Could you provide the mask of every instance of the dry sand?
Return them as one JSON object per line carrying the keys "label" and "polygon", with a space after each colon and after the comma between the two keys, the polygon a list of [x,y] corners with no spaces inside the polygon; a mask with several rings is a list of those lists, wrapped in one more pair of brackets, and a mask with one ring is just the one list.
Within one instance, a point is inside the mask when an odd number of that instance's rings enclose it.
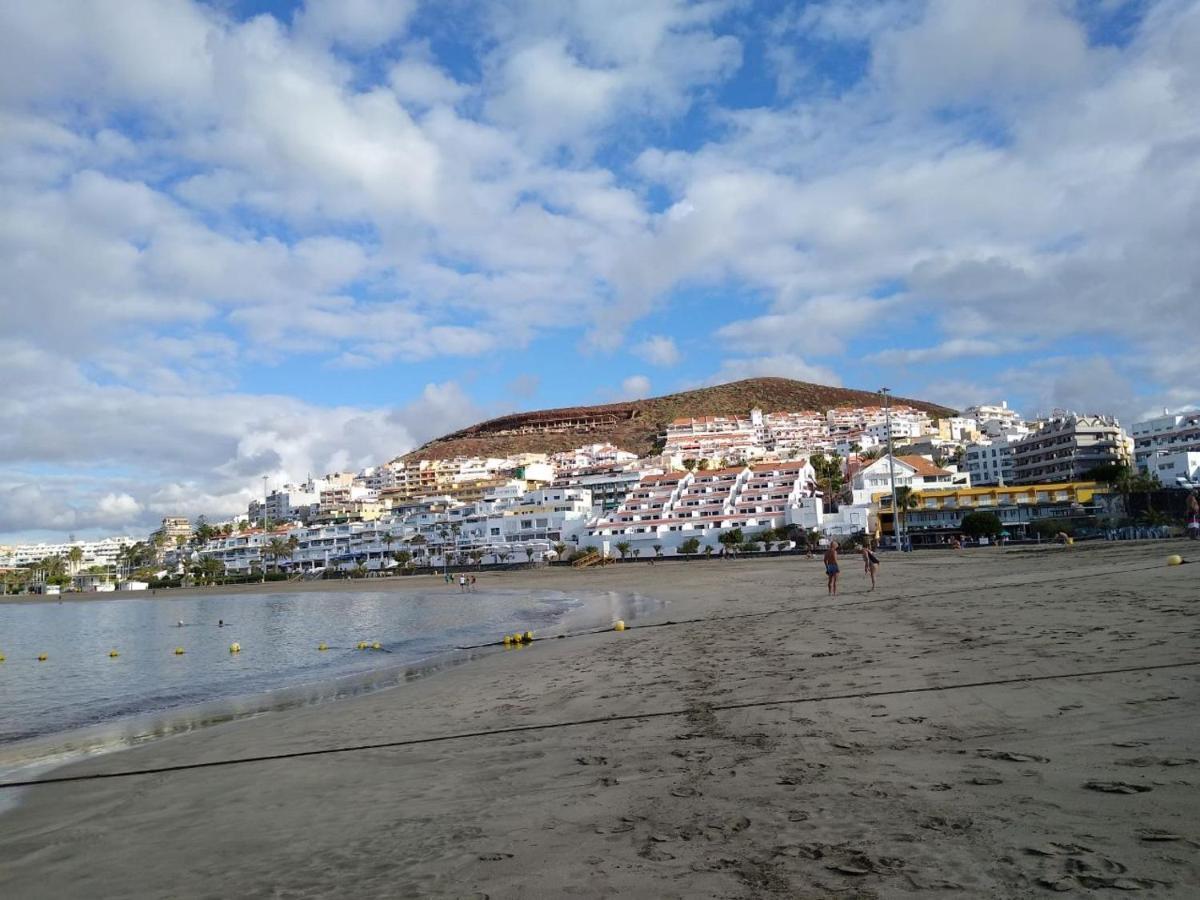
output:
{"label": "dry sand", "polygon": [[0,897],[770,897],[1024,896],[1128,890],[1147,897],[1200,897],[1200,665],[1200,654],[1200,565],[1166,568],[1167,552],[1195,553],[1195,545],[1170,543],[885,556],[878,591],[868,595],[860,564],[846,560],[841,598],[827,599],[819,561],[793,559],[611,567],[603,571],[496,577],[498,583],[643,592],[672,601],[659,620],[703,619],[699,622],[535,643],[384,692],[223,725],[80,763],[64,772],[97,772],[635,714],[651,717],[157,775],[36,787],[0,823]]}

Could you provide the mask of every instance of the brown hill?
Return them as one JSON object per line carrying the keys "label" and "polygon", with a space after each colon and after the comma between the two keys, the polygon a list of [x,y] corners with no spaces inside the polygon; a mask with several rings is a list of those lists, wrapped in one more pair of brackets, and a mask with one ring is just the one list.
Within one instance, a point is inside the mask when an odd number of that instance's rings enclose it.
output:
{"label": "brown hill", "polygon": [[[459,456],[503,457],[520,452],[554,453],[591,443],[608,442],[643,456],[649,454],[668,423],[678,417],[745,414],[757,406],[765,412],[825,411],[831,408],[878,405],[880,396],[871,392],[825,386],[782,378],[756,378],[654,398],[603,405],[555,409],[507,415],[489,420],[435,439],[406,455],[403,459],[438,459]],[[952,409],[927,402],[897,397],[894,404],[906,404],[926,411],[936,418],[954,414]]]}

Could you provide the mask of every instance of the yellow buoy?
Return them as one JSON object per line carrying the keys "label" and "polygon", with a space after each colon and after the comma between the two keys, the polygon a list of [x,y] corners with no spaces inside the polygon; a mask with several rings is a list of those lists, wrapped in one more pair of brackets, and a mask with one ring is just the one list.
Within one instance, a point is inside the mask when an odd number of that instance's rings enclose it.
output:
{"label": "yellow buoy", "polygon": [[1183,564],[1183,557],[1177,554],[1175,554],[1168,557],[1167,562],[1168,566],[1177,566]]}
{"label": "yellow buoy", "polygon": [[533,642],[534,638],[532,631],[526,631],[523,636],[524,641],[529,642]]}
{"label": "yellow buoy", "polygon": [[626,630],[626,626],[624,620],[617,620],[614,626],[614,631],[622,631]]}
{"label": "yellow buoy", "polygon": [[380,642],[376,641],[371,645],[371,649],[378,651],[382,649]]}
{"label": "yellow buoy", "polygon": [[37,659],[39,661],[45,661],[48,659],[48,655],[46,653],[38,654]]}
{"label": "yellow buoy", "polygon": [[512,644],[512,635],[506,634],[503,638],[503,643],[505,647],[510,647]]}
{"label": "yellow buoy", "polygon": [[230,653],[237,653],[241,651],[240,643],[236,642],[230,644],[229,649]]}
{"label": "yellow buoy", "polygon": [[0,662],[4,662],[6,658],[4,654],[0,652]]}
{"label": "yellow buoy", "polygon": [[111,658],[115,658],[119,657],[119,652],[115,649],[111,649],[108,655]]}
{"label": "yellow buoy", "polygon": [[174,648],[174,655],[184,655],[185,650],[182,646]]}
{"label": "yellow buoy", "polygon": [[324,642],[320,642],[317,648],[320,651],[324,651],[328,650],[328,645]]}

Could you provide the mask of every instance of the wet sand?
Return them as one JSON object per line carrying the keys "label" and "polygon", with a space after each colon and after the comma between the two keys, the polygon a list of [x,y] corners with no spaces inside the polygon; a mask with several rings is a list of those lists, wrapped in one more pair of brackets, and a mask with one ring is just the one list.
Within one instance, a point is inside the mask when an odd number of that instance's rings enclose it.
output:
{"label": "wet sand", "polygon": [[552,727],[356,752],[31,788],[19,808],[0,818],[0,897],[434,896],[545,897],[762,897],[1029,896],[1114,889],[1153,898],[1200,895],[1200,565],[1167,568],[1167,553],[1200,555],[1195,543],[1160,542],[884,556],[879,590],[870,595],[858,560],[845,560],[841,597],[827,599],[820,562],[798,558],[631,566],[487,576],[506,586],[639,592],[671,601],[657,621],[699,621],[534,643],[377,694],[217,726],[74,765],[58,774],[100,772],[545,725]]}

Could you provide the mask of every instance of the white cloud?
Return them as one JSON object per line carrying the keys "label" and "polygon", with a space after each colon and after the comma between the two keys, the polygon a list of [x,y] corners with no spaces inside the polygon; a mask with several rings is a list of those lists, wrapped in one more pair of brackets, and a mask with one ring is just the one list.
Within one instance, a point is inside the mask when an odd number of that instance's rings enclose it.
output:
{"label": "white cloud", "polygon": [[[925,367],[936,384],[940,359],[1052,346],[1063,358],[1024,377],[1020,368],[979,387],[1022,393],[1040,403],[1091,402],[1090,383],[1128,410],[1195,403],[1200,381],[1184,350],[1200,277],[1194,239],[1200,180],[1200,3],[1178,0],[1145,3],[1122,41],[1089,45],[1083,3],[967,0],[827,0],[770,13],[777,75],[795,90],[751,108],[722,109],[723,89],[762,20],[744,4],[671,0],[524,0],[484,6],[462,38],[471,59],[438,57],[432,37],[413,33],[415,2],[310,2],[290,24],[266,15],[240,22],[228,4],[129,0],[116,17],[97,4],[0,3],[0,320],[0,383],[37,388],[5,393],[0,488],[14,493],[13,509],[31,510],[29,464],[58,466],[81,487],[52,484],[65,528],[117,513],[128,496],[146,520],[173,506],[236,507],[256,474],[354,462],[420,441],[419,422],[458,422],[470,399],[449,389],[420,394],[421,418],[265,396],[242,382],[249,369],[305,353],[327,378],[346,377],[348,368],[518,352],[551,332],[590,327],[593,347],[621,348],[633,325],[682,286],[731,290],[714,313],[720,379],[771,373],[836,384],[850,342],[875,350],[874,361]],[[813,46],[869,59],[862,82],[824,81]],[[663,333],[630,348],[649,365],[677,365],[679,334]],[[164,459],[142,482],[85,473]],[[917,336],[885,351],[880,333],[897,322]],[[37,403],[81,424],[65,438]],[[1113,347],[1106,369],[1077,346]],[[145,448],[137,462],[114,440]]]}
{"label": "white cloud", "polygon": [[881,34],[874,45],[873,68],[876,80],[889,83],[905,104],[920,107],[963,104],[1032,95],[1041,96],[1048,91],[1081,84],[1098,60],[1089,51],[1083,25],[1068,14],[1067,4],[1042,0],[1007,0],[1001,4],[984,0],[932,0],[921,20],[910,27]]}
{"label": "white cloud", "polygon": [[308,0],[296,19],[296,30],[302,37],[339,44],[357,50],[369,50],[387,43],[402,34],[416,9],[416,0]]}
{"label": "white cloud", "polygon": [[911,365],[964,358],[994,356],[1018,351],[1026,347],[1025,342],[1008,340],[1002,338],[992,339],[959,338],[947,340],[934,347],[904,349],[896,348],[877,352],[868,357],[869,362],[892,365]]}
{"label": "white cloud", "polygon": [[624,379],[621,384],[621,393],[624,398],[631,399],[641,399],[649,396],[651,389],[651,381],[647,376],[638,374],[630,376]]}
{"label": "white cloud", "polygon": [[456,104],[468,94],[468,88],[451,78],[437,66],[419,59],[405,59],[393,66],[389,73],[389,82],[395,95],[404,103],[425,107],[440,104]]}
{"label": "white cloud", "polygon": [[662,335],[654,335],[635,345],[631,349],[633,353],[652,365],[663,367],[669,367],[677,365],[681,359],[681,354],[675,342],[671,337]]}

